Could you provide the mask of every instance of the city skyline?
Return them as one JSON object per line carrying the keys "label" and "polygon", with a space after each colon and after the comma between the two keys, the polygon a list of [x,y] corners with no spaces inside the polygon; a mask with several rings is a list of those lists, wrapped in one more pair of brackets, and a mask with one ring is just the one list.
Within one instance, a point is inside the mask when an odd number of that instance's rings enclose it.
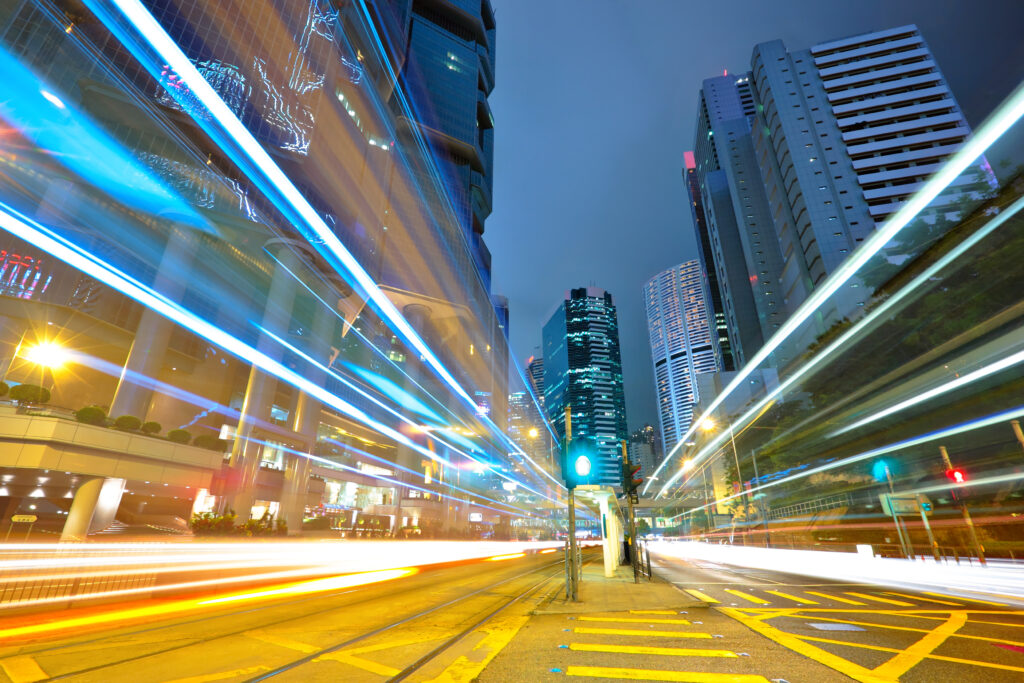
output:
{"label": "city skyline", "polygon": [[[574,283],[593,283],[615,293],[622,325],[622,349],[630,428],[658,421],[643,312],[642,286],[653,274],[698,255],[683,178],[684,152],[692,148],[696,96],[706,78],[748,70],[754,45],[778,38],[794,50],[865,32],[916,23],[935,56],[970,125],[976,126],[1021,78],[1024,50],[1013,34],[1014,16],[1024,20],[1024,8],[989,2],[987,12],[952,3],[936,13],[932,2],[869,2],[842,8],[801,1],[775,3],[770,7],[738,4],[731,11],[747,20],[731,23],[715,22],[719,10],[664,2],[639,5],[626,17],[617,17],[609,3],[545,5],[545,23],[532,22],[538,3],[495,0],[495,11],[503,27],[498,59],[502,64],[501,83],[490,99],[500,130],[496,140],[495,210],[488,222],[488,243],[495,254],[494,289],[510,297],[512,355],[521,363],[536,352],[550,301]],[[567,120],[583,105],[595,114],[572,130],[554,122]],[[578,27],[577,49],[566,53],[561,47],[569,26]],[[610,209],[591,198],[615,194],[629,200]],[[671,26],[708,27],[682,41]],[[520,150],[536,148],[552,155],[542,164]],[[673,40],[651,40],[650,31],[672,32]],[[535,199],[527,205],[510,198],[525,192]],[[620,95],[609,100],[607,89],[613,82]],[[1006,65],[1006,69],[988,69],[994,62]],[[578,258],[567,260],[566,255],[578,249]]]}

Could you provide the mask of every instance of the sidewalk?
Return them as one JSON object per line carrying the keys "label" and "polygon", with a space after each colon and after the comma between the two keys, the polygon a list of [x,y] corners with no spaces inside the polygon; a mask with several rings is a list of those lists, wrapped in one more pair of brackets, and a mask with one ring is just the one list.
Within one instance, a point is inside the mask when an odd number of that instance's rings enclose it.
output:
{"label": "sidewalk", "polygon": [[565,601],[564,583],[515,628],[503,647],[474,680],[484,683],[515,681],[557,681],[568,676],[575,680],[643,680],[700,683],[768,683],[772,681],[811,681],[827,683],[850,680],[837,672],[762,637],[735,620],[680,591],[673,585],[655,578],[634,585],[631,567],[620,567],[613,578],[604,578],[601,562],[592,562],[584,567],[579,603]]}

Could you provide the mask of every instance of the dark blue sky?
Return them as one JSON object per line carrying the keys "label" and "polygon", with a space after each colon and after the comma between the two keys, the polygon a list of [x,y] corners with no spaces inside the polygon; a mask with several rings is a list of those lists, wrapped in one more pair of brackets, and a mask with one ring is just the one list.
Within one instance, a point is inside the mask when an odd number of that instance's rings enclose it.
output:
{"label": "dark blue sky", "polygon": [[654,388],[641,292],[645,281],[661,270],[696,256],[691,221],[681,174],[683,152],[692,148],[697,93],[704,77],[747,70],[753,45],[780,37],[791,50],[862,32],[917,23],[972,125],[976,125],[1024,76],[1024,2],[1018,0],[860,0],[853,2],[787,0],[757,1],[609,0],[493,0],[497,22],[496,88],[491,98],[496,133],[494,211],[487,223],[486,239],[493,255],[494,291],[510,297],[512,353],[521,362],[540,345],[541,325],[568,288],[593,284],[611,292],[618,307],[629,428],[648,422],[657,425]]}

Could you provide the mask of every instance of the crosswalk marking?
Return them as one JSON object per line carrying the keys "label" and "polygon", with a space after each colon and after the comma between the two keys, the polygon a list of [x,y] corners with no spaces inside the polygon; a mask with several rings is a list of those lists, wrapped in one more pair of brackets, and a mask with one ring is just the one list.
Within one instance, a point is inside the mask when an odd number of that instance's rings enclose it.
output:
{"label": "crosswalk marking", "polygon": [[903,601],[894,600],[877,596],[873,596],[862,593],[852,592],[846,592],[845,594],[871,601],[875,601],[896,606],[911,607],[915,606],[914,604]]}
{"label": "crosswalk marking", "polygon": [[632,614],[639,614],[662,615],[674,615],[678,612],[671,610],[630,610],[629,612]]}
{"label": "crosswalk marking", "polygon": [[817,596],[825,599],[858,606],[865,606],[866,603],[853,600],[850,599],[813,591],[806,591],[808,594]]}
{"label": "crosswalk marking", "polygon": [[724,591],[740,598],[756,604],[767,605],[771,604],[770,602],[741,591],[732,589],[724,589]]}
{"label": "crosswalk marking", "polygon": [[895,592],[887,591],[884,594],[916,600],[952,606],[963,607],[963,605],[959,603],[942,600],[938,600],[933,598],[928,598]]}
{"label": "crosswalk marking", "polygon": [[616,623],[646,623],[669,624],[690,625],[691,621],[683,619],[638,618],[622,617],[604,617],[583,616],[576,618],[580,621],[615,622]]}
{"label": "crosswalk marking", "polygon": [[618,635],[652,637],[691,638],[710,639],[711,635],[707,633],[697,633],[678,631],[662,631],[630,629],[620,629],[577,627],[573,632],[581,634],[604,635]]}
{"label": "crosswalk marking", "polygon": [[720,601],[698,590],[694,589],[683,589],[688,593],[694,597],[706,603],[713,604],[719,604]]}
{"label": "crosswalk marking", "polygon": [[762,676],[749,674],[732,674],[697,672],[687,672],[606,667],[589,667],[571,666],[566,669],[567,676],[636,680],[669,681],[680,683],[769,683],[768,679]]}
{"label": "crosswalk marking", "polygon": [[924,592],[925,594],[940,597],[955,597],[958,599],[974,602],[1004,607],[1008,605],[1005,603],[990,601],[973,598],[969,598],[961,596],[950,596],[942,593]]}
{"label": "crosswalk marking", "polygon": [[587,643],[570,643],[569,649],[577,651],[634,654],[657,655],[669,656],[738,658],[735,652],[725,650],[690,648],[682,648],[647,646],[633,646]]}
{"label": "crosswalk marking", "polygon": [[815,605],[821,604],[815,601],[808,598],[800,597],[785,593],[780,591],[771,590],[767,590],[764,592],[771,594],[800,603]]}

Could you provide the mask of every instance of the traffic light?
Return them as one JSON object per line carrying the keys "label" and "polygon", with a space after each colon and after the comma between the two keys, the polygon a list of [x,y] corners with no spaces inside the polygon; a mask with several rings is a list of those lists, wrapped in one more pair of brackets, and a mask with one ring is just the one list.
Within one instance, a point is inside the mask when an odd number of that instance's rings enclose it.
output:
{"label": "traffic light", "polygon": [[563,479],[567,488],[598,483],[599,472],[595,468],[595,459],[591,448],[585,440],[574,440],[569,443],[568,448],[563,448],[563,453],[561,465]]}
{"label": "traffic light", "polygon": [[631,464],[627,461],[622,463],[622,484],[623,492],[627,494],[635,494],[643,482],[643,478],[638,476],[641,468],[640,464]]}
{"label": "traffic light", "polygon": [[955,484],[966,484],[966,474],[961,468],[951,468],[946,471],[946,476]]}

